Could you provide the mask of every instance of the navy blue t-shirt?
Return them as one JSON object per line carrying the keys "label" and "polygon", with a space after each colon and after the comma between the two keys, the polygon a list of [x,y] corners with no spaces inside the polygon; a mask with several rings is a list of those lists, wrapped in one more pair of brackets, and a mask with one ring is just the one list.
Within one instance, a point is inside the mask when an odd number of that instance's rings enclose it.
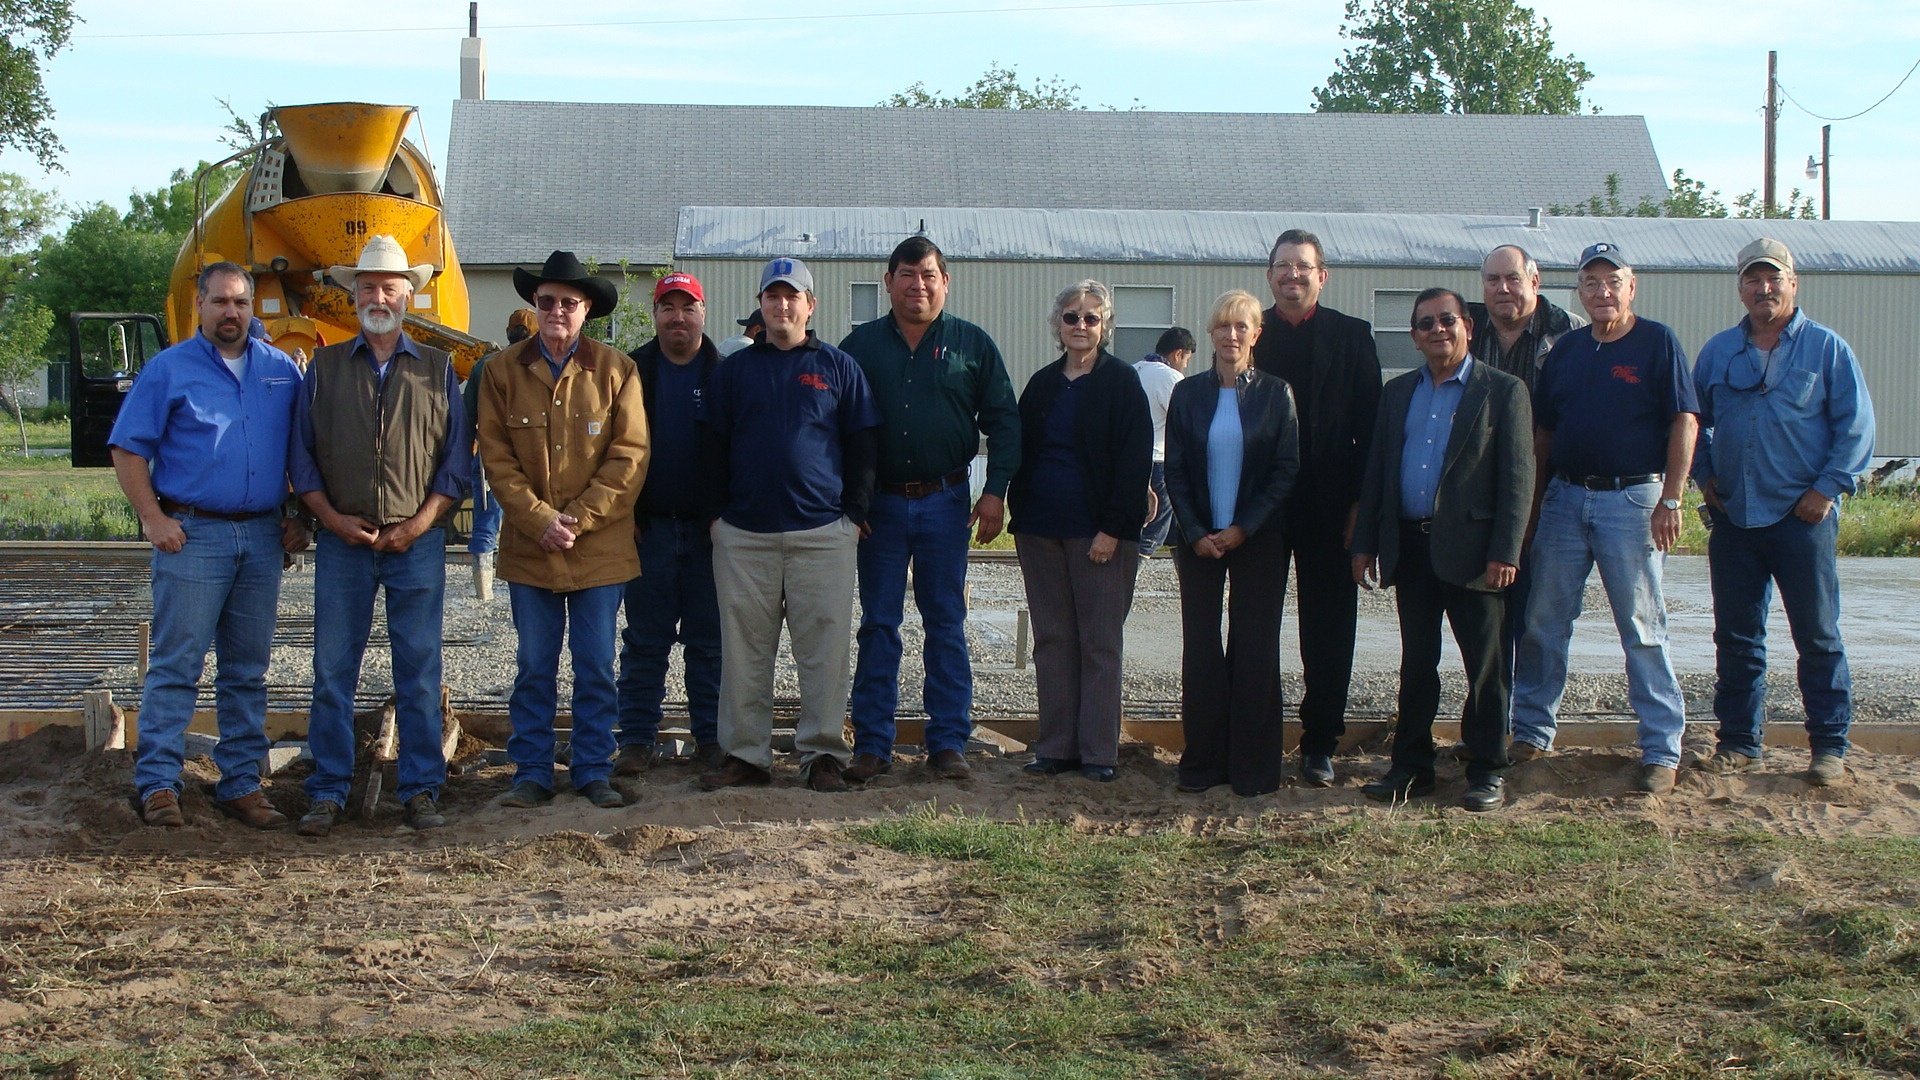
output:
{"label": "navy blue t-shirt", "polygon": [[1674,332],[1662,323],[1640,317],[1622,338],[1611,342],[1596,342],[1591,327],[1579,327],[1557,340],[1536,380],[1533,403],[1535,425],[1552,433],[1550,467],[1575,476],[1626,476],[1665,472],[1669,428],[1675,414],[1700,411],[1688,361]]}
{"label": "navy blue t-shirt", "polygon": [[1078,389],[1086,380],[1068,380],[1061,372],[1055,376],[1063,383],[1046,414],[1042,442],[1037,450],[1031,477],[1031,489],[1036,497],[1021,508],[1020,533],[1059,539],[1094,537],[1100,530],[1091,510],[1084,472],[1080,461],[1076,429],[1080,400]]}
{"label": "navy blue t-shirt", "polygon": [[697,438],[698,411],[701,407],[701,366],[698,360],[682,366],[661,355],[656,368],[650,439],[650,460],[644,490],[649,510],[657,515],[684,516],[695,512],[695,472],[698,467]]}
{"label": "navy blue t-shirt", "polygon": [[843,516],[843,438],[854,433],[879,426],[879,416],[862,370],[849,355],[809,334],[804,343],[786,351],[764,342],[735,353],[717,368],[709,396],[706,421],[727,444],[729,487],[723,519],[738,529],[763,533],[798,531],[826,526]]}

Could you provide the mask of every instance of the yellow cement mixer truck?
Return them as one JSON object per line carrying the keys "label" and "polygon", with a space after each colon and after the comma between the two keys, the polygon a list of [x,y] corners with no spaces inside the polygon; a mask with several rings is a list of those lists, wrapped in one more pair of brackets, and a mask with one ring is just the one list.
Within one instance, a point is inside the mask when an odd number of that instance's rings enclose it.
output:
{"label": "yellow cement mixer truck", "polygon": [[[202,170],[196,181],[197,220],[172,269],[164,319],[151,314],[74,313],[69,330],[72,452],[75,466],[109,466],[106,438],[140,364],[163,347],[197,333],[196,276],[205,265],[226,259],[248,267],[256,279],[255,312],[273,343],[290,353],[346,340],[359,331],[351,297],[324,276],[329,265],[353,265],[370,236],[392,235],[404,246],[410,262],[432,264],[436,274],[414,297],[404,325],[410,337],[451,352],[461,377],[495,345],[468,335],[468,290],[444,218],[442,196],[428,157],[404,136],[418,115],[414,107],[357,103],[326,103],[273,108],[265,115],[268,138]],[[223,193],[200,189],[211,171],[235,162],[248,162],[247,171]]]}

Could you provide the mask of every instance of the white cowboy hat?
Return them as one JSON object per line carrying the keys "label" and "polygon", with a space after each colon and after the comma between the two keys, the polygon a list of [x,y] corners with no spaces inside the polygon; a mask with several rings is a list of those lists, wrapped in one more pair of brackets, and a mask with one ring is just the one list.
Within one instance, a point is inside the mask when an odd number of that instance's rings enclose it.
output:
{"label": "white cowboy hat", "polygon": [[327,274],[333,281],[351,291],[355,288],[355,279],[359,273],[372,272],[395,274],[408,277],[415,292],[425,286],[435,271],[431,264],[408,265],[406,253],[397,240],[391,235],[374,235],[360,252],[358,264],[354,266],[332,265]]}

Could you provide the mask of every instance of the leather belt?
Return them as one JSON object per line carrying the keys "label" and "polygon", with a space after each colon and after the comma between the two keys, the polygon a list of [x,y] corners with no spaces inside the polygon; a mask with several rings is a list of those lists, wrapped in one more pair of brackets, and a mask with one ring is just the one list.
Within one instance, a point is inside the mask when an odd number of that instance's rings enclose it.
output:
{"label": "leather belt", "polygon": [[1595,491],[1617,491],[1630,487],[1653,483],[1661,483],[1664,479],[1664,473],[1655,473],[1621,476],[1577,476],[1561,471],[1556,471],[1556,475],[1566,483]]}
{"label": "leather belt", "polygon": [[1434,519],[1429,518],[1425,519],[1401,519],[1400,526],[1403,531],[1410,531],[1425,535],[1431,534]]}
{"label": "leather belt", "polygon": [[170,516],[181,515],[218,520],[240,522],[253,520],[271,515],[279,515],[281,511],[279,506],[263,511],[234,513],[204,509],[181,503],[161,496],[159,503],[161,510]]}
{"label": "leather belt", "polygon": [[919,481],[896,484],[879,484],[878,488],[883,493],[913,499],[924,498],[950,487],[967,481],[969,473],[967,468],[963,466],[939,478],[929,481]]}

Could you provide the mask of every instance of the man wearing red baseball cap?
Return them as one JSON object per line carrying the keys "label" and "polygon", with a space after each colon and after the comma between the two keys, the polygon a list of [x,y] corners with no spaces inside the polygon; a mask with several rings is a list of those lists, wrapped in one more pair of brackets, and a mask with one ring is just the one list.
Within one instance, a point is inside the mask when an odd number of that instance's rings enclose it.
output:
{"label": "man wearing red baseball cap", "polygon": [[711,437],[699,420],[710,379],[722,356],[704,332],[706,307],[702,285],[694,275],[677,271],[660,277],[654,288],[653,313],[657,336],[631,353],[641,381],[652,441],[652,461],[636,506],[635,530],[642,570],[625,588],[626,627],[621,636],[617,775],[634,776],[646,771],[654,758],[672,645],[680,640],[696,764],[718,764],[717,709],[721,660],[720,629],[708,526],[720,511],[712,489],[696,481],[696,471],[715,449],[704,445]]}

